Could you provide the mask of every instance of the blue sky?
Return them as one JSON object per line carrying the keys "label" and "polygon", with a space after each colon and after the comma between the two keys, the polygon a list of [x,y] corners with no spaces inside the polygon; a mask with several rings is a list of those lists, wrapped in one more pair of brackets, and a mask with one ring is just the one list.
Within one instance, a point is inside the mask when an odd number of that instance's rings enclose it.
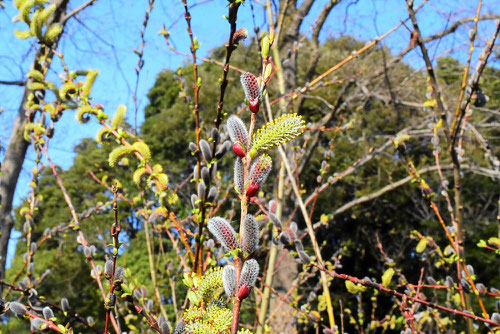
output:
{"label": "blue sky", "polygon": [[[79,21],[72,19],[68,23],[59,47],[70,70],[94,68],[100,71],[93,90],[94,101],[103,105],[111,114],[120,103],[129,107],[129,117],[133,115],[134,106],[132,97],[136,78],[135,69],[138,57],[132,50],[141,47],[140,32],[147,5],[147,0],[100,0],[77,16]],[[143,120],[143,109],[148,103],[146,95],[153,84],[157,74],[164,68],[174,69],[185,63],[186,59],[171,52],[158,32],[164,23],[171,34],[171,40],[179,51],[189,52],[186,24],[183,15],[183,6],[181,0],[156,0],[145,35],[144,64],[138,87],[139,123]],[[404,0],[344,0],[331,12],[321,35],[321,39],[350,35],[366,40],[372,39],[386,32],[408,16]],[[13,34],[14,28],[25,30],[24,23],[13,23],[12,19],[17,13],[10,0],[6,0],[6,9],[0,11],[0,80],[22,80],[29,67],[35,46],[32,40],[17,40]],[[223,17],[227,12],[227,0],[187,0],[190,5],[198,3],[191,11],[193,31],[201,44],[198,54],[205,57],[212,48],[223,44],[227,38],[229,25]],[[81,125],[76,122],[72,111],[67,111],[57,125],[50,151],[53,160],[65,169],[71,166],[74,157],[73,148],[82,138],[94,136],[98,128],[97,122]],[[476,1],[431,0],[418,15],[423,35],[427,36],[443,29],[458,18],[475,15]],[[4,109],[0,117],[0,147],[6,148],[11,131],[11,125],[17,113],[22,92],[22,87],[0,85],[0,107]],[[453,36],[429,45],[432,55],[439,56],[448,53],[462,60],[468,47],[468,28],[463,27]],[[30,149],[22,171],[15,197],[15,205],[19,203],[29,190],[30,170],[33,165],[34,155]],[[410,33],[403,26],[383,42],[395,53],[407,47]],[[239,9],[238,26],[253,31],[253,26],[249,0]],[[327,0],[316,0],[310,14],[302,23],[302,33],[307,32]],[[494,21],[486,21],[480,24],[479,43],[484,44],[485,38],[491,36]],[[500,13],[496,0],[484,0],[482,13]],[[262,7],[254,1],[256,22],[263,30],[265,24]],[[416,69],[422,64],[414,50],[404,60]],[[48,78],[58,82],[57,76],[61,71],[60,63],[55,60]],[[74,8],[86,1],[72,0],[69,7]],[[417,0],[415,7],[422,2]],[[0,152],[1,160],[4,152]]]}

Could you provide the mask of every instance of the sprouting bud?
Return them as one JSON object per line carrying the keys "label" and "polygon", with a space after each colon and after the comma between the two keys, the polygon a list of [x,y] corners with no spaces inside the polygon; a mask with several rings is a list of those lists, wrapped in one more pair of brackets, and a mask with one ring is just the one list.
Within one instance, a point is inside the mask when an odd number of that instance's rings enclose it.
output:
{"label": "sprouting bud", "polygon": [[445,285],[449,288],[453,287],[454,285],[454,281],[452,277],[450,276],[446,276],[445,283]]}
{"label": "sprouting bud", "polygon": [[225,292],[228,297],[231,297],[235,295],[236,283],[236,271],[234,266],[232,265],[226,265],[223,270],[222,274],[222,278],[224,289]]}
{"label": "sprouting bud", "polygon": [[70,309],[69,303],[67,298],[62,298],[61,301],[61,307],[64,312],[68,312]]}
{"label": "sprouting bud", "polygon": [[43,308],[43,315],[46,321],[47,320],[51,320],[49,319],[54,318],[54,314],[51,308],[47,306]]}
{"label": "sprouting bud", "polygon": [[29,222],[27,220],[23,225],[23,230],[26,234],[30,232],[31,227]]}
{"label": "sprouting bud", "polygon": [[467,281],[466,279],[462,278],[460,281],[460,282],[462,286],[462,288],[465,293],[470,293],[470,289],[471,289],[470,285]]}
{"label": "sprouting bud", "polygon": [[210,147],[210,144],[205,139],[201,139],[199,143],[201,152],[202,152],[203,156],[207,162],[210,162],[212,159],[212,151]]}
{"label": "sprouting bud", "polygon": [[189,143],[189,149],[192,150],[190,151],[194,153],[197,149],[197,147],[196,143],[192,142]]}
{"label": "sprouting bud", "polygon": [[216,142],[218,141],[219,137],[219,132],[217,128],[212,128],[211,132],[210,133],[212,139]]}
{"label": "sprouting bud", "polygon": [[492,320],[493,321],[497,323],[500,323],[500,314],[495,312],[495,314],[494,312],[491,318]]}
{"label": "sprouting bud", "polygon": [[161,333],[162,334],[170,334],[170,329],[168,324],[169,323],[165,321],[162,315],[160,315],[157,320],[157,323],[160,329]]}
{"label": "sprouting bud", "polygon": [[292,221],[289,226],[290,231],[288,232],[292,232],[290,234],[292,238],[292,239],[296,239],[296,237],[298,229],[296,222]]}
{"label": "sprouting bud", "polygon": [[242,148],[246,148],[248,143],[248,132],[243,122],[239,117],[233,115],[228,118],[226,125],[230,138],[233,144],[240,143]]}
{"label": "sprouting bud", "polygon": [[223,159],[222,158],[227,152],[231,147],[231,145],[232,145],[230,141],[225,141],[219,148],[214,155],[217,160]]}
{"label": "sprouting bud", "polygon": [[30,248],[32,252],[36,252],[37,248],[37,246],[36,242],[32,242],[30,246]]}
{"label": "sprouting bud", "polygon": [[266,154],[262,154],[262,155],[258,157],[252,165],[250,170],[249,177],[250,184],[255,184],[259,186],[263,184],[266,180],[272,168],[272,160],[270,156]]}
{"label": "sprouting bud", "polygon": [[141,291],[136,289],[136,290],[133,291],[133,294],[134,298],[138,299],[139,301],[142,297],[142,295]]}
{"label": "sprouting bud", "polygon": [[302,251],[304,251],[304,248],[302,242],[299,240],[295,240],[294,242],[295,248],[297,252]]}
{"label": "sprouting bud", "polygon": [[203,200],[205,196],[206,188],[206,186],[204,182],[202,181],[198,183],[198,187],[197,192],[198,198]]}
{"label": "sprouting bud", "polygon": [[103,270],[103,268],[101,264],[97,264],[96,267],[96,271],[98,276],[100,276],[102,274]]}
{"label": "sprouting bud", "polygon": [[91,252],[90,247],[86,246],[84,246],[83,249],[84,254],[86,258],[90,258],[91,256]]}
{"label": "sprouting bud", "polygon": [[270,200],[268,204],[268,208],[269,212],[275,214],[277,209],[277,201],[273,199],[271,200]]}
{"label": "sprouting bud", "polygon": [[242,74],[240,78],[245,95],[245,96],[248,101],[250,110],[254,113],[257,113],[259,110],[259,103],[262,96],[257,79],[252,73],[248,72]]}
{"label": "sprouting bud", "polygon": [[211,239],[207,240],[207,242],[206,247],[210,249],[213,249],[215,247],[215,243],[213,239]]}
{"label": "sprouting bud", "polygon": [[196,194],[192,194],[191,197],[191,203],[194,209],[196,207],[196,203],[198,200],[198,196]]}
{"label": "sprouting bud", "polygon": [[208,167],[204,166],[201,170],[201,176],[205,184],[208,185],[210,184],[210,171]]}
{"label": "sprouting bud", "polygon": [[19,281],[18,283],[18,287],[22,290],[26,290],[27,288],[27,286],[24,281]]}
{"label": "sprouting bud", "polygon": [[26,313],[26,307],[20,303],[16,302],[11,302],[9,305],[9,307],[10,311],[14,313],[17,316],[24,316]]}
{"label": "sprouting bud", "polygon": [[271,220],[275,227],[279,228],[280,229],[282,228],[282,224],[280,219],[274,214],[270,212],[268,216],[270,220]]}
{"label": "sprouting bud", "polygon": [[259,242],[259,226],[254,216],[247,213],[243,222],[242,241],[242,248],[245,252],[250,253],[254,252]]}
{"label": "sprouting bud", "polygon": [[110,259],[108,259],[105,264],[104,269],[104,274],[105,278],[109,280],[112,277],[113,273],[113,261]]}
{"label": "sprouting bud", "polygon": [[239,158],[237,158],[234,165],[234,176],[235,190],[240,194],[242,194],[244,190],[244,172],[242,160]]}
{"label": "sprouting bud", "polygon": [[211,202],[215,202],[216,198],[217,200],[218,191],[216,187],[214,186],[212,186],[209,191],[207,198],[208,201]]}
{"label": "sprouting bud", "polygon": [[86,320],[88,325],[91,327],[93,327],[95,323],[94,319],[92,318],[94,317],[88,316]]}
{"label": "sprouting bud", "polygon": [[291,242],[290,235],[286,232],[284,231],[280,233],[279,238],[280,242],[285,245],[287,245]]}
{"label": "sprouting bud", "polygon": [[233,36],[233,40],[232,41],[234,45],[238,45],[239,43],[240,42],[244,40],[248,37],[248,30],[244,28],[236,30]]}
{"label": "sprouting bud", "polygon": [[466,267],[469,274],[470,275],[474,275],[474,270],[472,266],[471,265],[467,265]]}
{"label": "sprouting bud", "polygon": [[29,255],[28,252],[25,252],[23,255],[23,260],[24,262],[28,262]]}
{"label": "sprouting bud", "polygon": [[34,266],[35,268],[34,263],[35,262],[31,262],[28,267],[27,269],[29,273],[33,274],[34,272]]}
{"label": "sprouting bud", "polygon": [[298,253],[300,259],[302,263],[306,264],[311,262],[311,258],[302,250],[299,250]]}
{"label": "sprouting bud", "polygon": [[430,285],[437,285],[437,283],[435,279],[431,276],[429,276],[428,275],[427,280]]}
{"label": "sprouting bud", "polygon": [[486,290],[485,286],[483,286],[485,285],[481,283],[477,283],[476,286],[477,291],[481,294],[483,294]]}
{"label": "sprouting bud", "polygon": [[114,307],[116,303],[116,295],[113,293],[108,293],[105,300],[105,305],[106,309],[110,309]]}
{"label": "sprouting bud", "polygon": [[119,266],[115,268],[114,281],[116,281],[123,282],[125,274],[125,270],[124,267],[120,266]]}
{"label": "sprouting bud", "polygon": [[92,245],[89,247],[90,249],[91,256],[95,256],[97,251],[96,246]]}
{"label": "sprouting bud", "polygon": [[254,286],[256,282],[259,272],[259,266],[258,262],[254,259],[250,259],[244,263],[240,276],[240,279],[238,287],[238,291],[240,290],[242,286],[247,285],[248,289]]}
{"label": "sprouting bud", "polygon": [[145,304],[145,309],[148,311],[153,311],[154,309],[154,304],[153,300],[149,299]]}
{"label": "sprouting bud", "polygon": [[223,246],[226,252],[235,249],[239,247],[236,237],[236,234],[233,228],[227,220],[223,218],[219,217],[212,217],[208,222],[207,226],[209,230]]}
{"label": "sprouting bud", "polygon": [[40,331],[45,329],[47,325],[48,324],[41,319],[39,318],[33,318],[31,324],[32,329]]}

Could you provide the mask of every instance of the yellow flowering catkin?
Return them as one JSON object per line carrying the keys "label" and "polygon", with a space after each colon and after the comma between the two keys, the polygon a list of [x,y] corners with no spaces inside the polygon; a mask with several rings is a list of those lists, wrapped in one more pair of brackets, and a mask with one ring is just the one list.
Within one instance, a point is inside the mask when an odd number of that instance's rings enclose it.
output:
{"label": "yellow flowering catkin", "polygon": [[256,153],[262,152],[287,142],[295,138],[303,133],[305,123],[301,116],[294,114],[285,114],[278,118],[265,124],[264,126],[255,133],[253,137],[252,150]]}

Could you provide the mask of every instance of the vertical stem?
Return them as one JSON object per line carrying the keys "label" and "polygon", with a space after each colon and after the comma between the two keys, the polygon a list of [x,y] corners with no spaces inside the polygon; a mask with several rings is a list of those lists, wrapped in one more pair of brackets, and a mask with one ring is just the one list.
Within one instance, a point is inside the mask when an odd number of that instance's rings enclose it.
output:
{"label": "vertical stem", "polygon": [[[271,247],[269,255],[268,267],[266,272],[265,285],[262,298],[261,303],[259,310],[259,314],[256,334],[263,334],[265,327],[265,322],[267,314],[269,303],[271,291],[270,287],[272,286],[274,273],[274,269],[276,261],[278,247],[271,241]],[[285,168],[283,162],[280,162],[280,168],[278,182],[278,190],[277,209],[276,216],[281,220],[282,212],[282,201],[284,190],[284,186]]]}

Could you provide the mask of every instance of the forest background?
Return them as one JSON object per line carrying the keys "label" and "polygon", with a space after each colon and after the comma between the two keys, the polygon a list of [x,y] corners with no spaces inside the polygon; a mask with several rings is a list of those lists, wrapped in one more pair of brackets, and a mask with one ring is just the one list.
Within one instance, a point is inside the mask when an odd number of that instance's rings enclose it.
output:
{"label": "forest background", "polygon": [[[409,18],[405,1],[373,1],[313,1],[296,28],[295,40],[277,41],[284,69],[292,63],[285,85],[286,93],[297,90],[372,41],[399,25],[398,29],[325,79],[325,87],[303,94],[285,107],[304,116],[307,126],[305,135],[286,148],[305,200],[321,186],[325,189],[314,201],[310,219],[318,229],[317,236],[330,269],[357,277],[381,277],[390,267],[414,285],[419,282],[421,269],[442,283],[447,275],[457,277],[446,239],[421,181],[410,167],[421,172],[435,197],[431,201],[444,213],[451,211],[445,188],[435,166],[435,152],[440,143],[433,131],[437,124],[422,53],[410,36],[414,28]],[[193,89],[190,45],[182,1],[70,1],[67,12],[89,3],[68,20],[57,48],[72,69],[96,69],[100,72],[92,89],[92,98],[111,114],[121,104],[128,106],[127,129],[136,130],[150,148],[152,159],[166,170],[173,190],[189,177],[196,160],[187,147],[194,139]],[[77,212],[90,217],[82,228],[88,241],[104,255],[109,240],[111,193],[102,184],[117,180],[129,200],[119,202],[119,216],[126,226],[122,237],[121,263],[153,295],[157,286],[169,320],[173,325],[181,316],[171,297],[174,291],[180,304],[186,295],[181,266],[164,232],[151,231],[158,275],[153,285],[144,225],[133,199],[137,196],[155,200],[132,182],[133,161],[123,161],[117,169],[108,167],[108,155],[113,147],[98,144],[93,139],[101,125],[95,119],[84,125],[75,122],[75,112],[67,109],[56,124],[49,155],[56,164]],[[462,199],[467,263],[474,265],[475,281],[498,289],[498,255],[477,244],[498,235],[498,183],[499,51],[495,45],[482,77],[481,88],[489,101],[473,109],[464,137]],[[474,29],[478,6],[477,2],[429,1],[417,12],[422,37],[434,37],[426,43],[446,105],[453,111],[460,95],[464,70],[469,58],[469,29]],[[66,233],[54,238],[34,255],[36,265],[31,274],[39,277],[49,268],[51,273],[37,289],[37,293],[55,302],[66,296],[77,313],[102,320],[105,312],[99,293],[74,234]],[[18,40],[12,32],[22,24],[11,20],[18,14],[11,1],[2,1],[6,8],[1,9],[0,108],[0,160],[4,159],[25,87],[26,74],[39,46],[35,39]],[[284,322],[273,312],[267,326],[290,326],[303,332],[322,324],[329,328],[327,308],[318,273],[298,274],[304,269],[280,246],[281,270],[275,271],[274,296],[285,295],[301,276],[304,284],[285,300],[291,309],[271,303],[270,309],[295,315]],[[370,301],[362,298],[364,291],[346,291],[346,285],[330,281],[336,313],[349,310],[345,326],[360,332],[373,326],[400,330],[408,327],[392,298],[382,296]],[[213,0],[190,4],[191,28],[200,45],[196,55],[223,62],[229,28],[226,19],[228,2]],[[27,235],[23,231],[24,217],[19,213],[29,196],[37,152],[29,147],[14,196],[15,225],[9,243],[4,281],[16,284],[27,272],[25,258]],[[250,31],[250,37],[235,50],[230,64],[241,70],[259,73],[259,48],[262,32],[268,30],[266,6],[256,1],[247,1],[239,9],[237,25]],[[36,183],[43,200],[37,210],[31,241],[40,241],[46,231],[72,219],[52,172],[46,171]],[[204,126],[208,134],[217,104],[222,66],[197,59],[202,79],[199,104]],[[469,68],[475,69],[488,39],[495,34],[498,12],[494,1],[482,1]],[[242,108],[242,94],[237,71],[231,69],[223,110],[230,115]],[[296,221],[301,232],[307,230],[304,218],[296,208],[297,199],[288,180],[284,195],[283,222]],[[426,319],[434,314],[414,309],[421,330],[467,327],[463,318],[432,322]],[[228,156],[219,168],[218,187],[221,194],[231,191],[232,168]],[[178,193],[177,216],[190,216],[192,184],[188,183]],[[257,294],[244,309],[243,322],[250,326],[258,321],[249,310],[261,303]],[[460,302],[448,300],[464,287],[434,297],[451,308],[464,309]],[[272,244],[272,232],[262,234],[263,249],[258,258],[265,263]],[[28,328],[29,324],[7,316],[3,326],[6,331]],[[54,61],[46,76],[56,82],[64,70],[61,62]],[[453,185],[453,164],[444,153],[442,163],[444,175]],[[221,211],[233,217],[236,209],[234,201],[224,198]],[[277,187],[271,183],[260,196],[264,202],[276,197]],[[271,100],[281,95],[275,76],[268,87]],[[122,318],[129,330],[145,325],[136,319]],[[495,292],[484,301],[485,307],[495,311]],[[315,254],[306,237],[303,241],[310,254]],[[319,30],[318,21],[331,5]],[[275,163],[273,175],[278,176],[279,164]],[[300,9],[307,1],[291,4]],[[475,313],[480,314],[480,304],[474,304]],[[306,310],[312,316],[305,316],[296,309]],[[393,288],[403,288],[394,279]],[[102,256],[95,262],[105,264]]]}

